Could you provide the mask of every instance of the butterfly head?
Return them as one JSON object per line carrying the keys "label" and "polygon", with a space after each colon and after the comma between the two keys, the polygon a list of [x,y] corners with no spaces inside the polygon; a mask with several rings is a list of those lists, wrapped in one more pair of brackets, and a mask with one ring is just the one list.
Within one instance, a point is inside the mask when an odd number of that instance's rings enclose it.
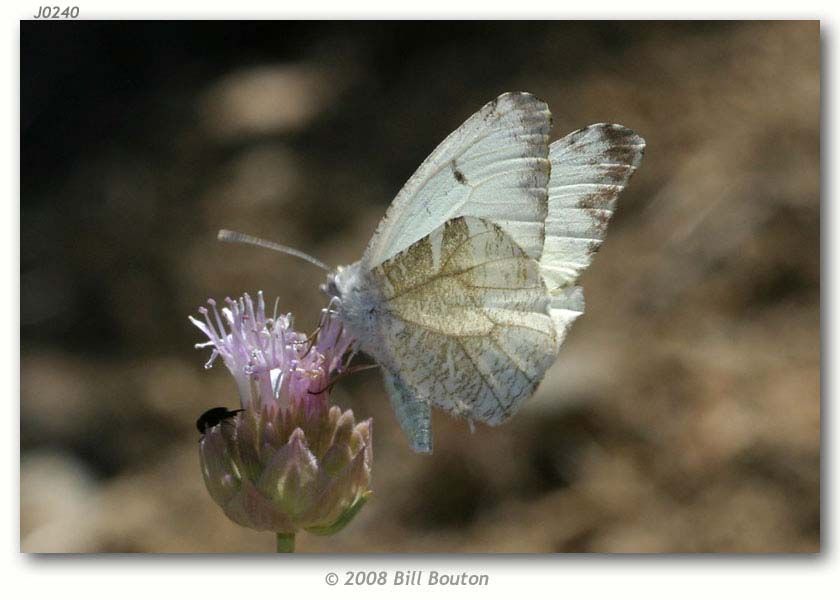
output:
{"label": "butterfly head", "polygon": [[363,282],[361,261],[353,264],[345,266],[339,266],[334,270],[328,273],[326,282],[320,286],[321,291],[331,299],[335,298],[343,302],[353,302],[353,298],[360,292],[363,287]]}
{"label": "butterfly head", "polygon": [[327,275],[326,282],[320,285],[320,290],[331,299],[336,298],[340,300],[342,297],[342,290],[339,286],[339,283],[342,273],[346,268],[342,266],[338,266],[334,271],[330,271]]}

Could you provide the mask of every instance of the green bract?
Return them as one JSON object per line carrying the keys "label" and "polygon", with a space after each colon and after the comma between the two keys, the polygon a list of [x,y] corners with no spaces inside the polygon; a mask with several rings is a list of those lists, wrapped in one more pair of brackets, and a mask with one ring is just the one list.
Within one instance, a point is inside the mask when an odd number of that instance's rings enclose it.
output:
{"label": "green bract", "polygon": [[325,401],[312,399],[304,403],[294,403],[286,411],[267,406],[261,410],[249,409],[208,429],[200,441],[200,455],[205,484],[215,502],[221,506],[227,516],[237,524],[257,530],[289,534],[303,530],[322,535],[335,533],[345,526],[359,510],[371,493],[369,489],[372,457],[371,420],[356,424],[351,410],[343,413],[335,406],[328,407]]}

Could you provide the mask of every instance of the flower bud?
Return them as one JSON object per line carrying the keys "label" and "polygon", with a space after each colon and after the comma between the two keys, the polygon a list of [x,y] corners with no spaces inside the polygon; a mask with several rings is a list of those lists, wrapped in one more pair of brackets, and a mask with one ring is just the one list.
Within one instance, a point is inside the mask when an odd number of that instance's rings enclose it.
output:
{"label": "flower bud", "polygon": [[229,518],[240,525],[257,530],[291,534],[303,529],[316,534],[332,534],[346,525],[359,510],[370,494],[372,447],[370,420],[356,424],[352,411],[341,412],[337,406],[328,406],[324,398],[312,401],[294,403],[286,410],[269,405],[260,410],[248,409],[207,429],[200,442],[201,467],[207,489]]}

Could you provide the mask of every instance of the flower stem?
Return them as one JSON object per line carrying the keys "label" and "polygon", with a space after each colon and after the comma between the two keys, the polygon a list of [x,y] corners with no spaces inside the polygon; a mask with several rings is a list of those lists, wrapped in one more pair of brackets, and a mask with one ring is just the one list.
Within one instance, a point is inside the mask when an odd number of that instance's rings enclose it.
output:
{"label": "flower stem", "polygon": [[282,533],[276,533],[276,553],[293,553],[295,549],[295,533],[288,534]]}

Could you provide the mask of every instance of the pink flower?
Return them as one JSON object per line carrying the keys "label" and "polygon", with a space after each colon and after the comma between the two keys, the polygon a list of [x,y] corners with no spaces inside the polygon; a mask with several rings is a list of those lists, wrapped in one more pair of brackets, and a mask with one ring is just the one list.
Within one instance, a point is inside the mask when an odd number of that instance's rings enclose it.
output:
{"label": "pink flower", "polygon": [[210,495],[235,523],[258,530],[271,530],[283,536],[293,536],[300,528],[318,534],[335,533],[349,522],[369,497],[372,459],[371,420],[356,423],[352,411],[329,405],[329,387],[335,376],[346,371],[353,345],[332,308],[323,309],[319,327],[310,337],[293,330],[291,315],[266,317],[263,295],[259,292],[256,307],[248,294],[235,301],[228,299],[220,312],[212,300],[208,301],[210,309],[199,308],[204,320],[189,318],[209,339],[196,347],[213,349],[207,368],[220,356],[236,381],[243,410],[238,412],[221,411],[226,417],[211,422],[202,432],[200,454],[203,476]]}
{"label": "pink flower", "polygon": [[234,301],[229,298],[225,300],[227,306],[219,311],[214,300],[208,300],[209,310],[204,307],[198,308],[204,320],[189,317],[192,323],[208,336],[207,342],[196,344],[197,348],[212,347],[212,354],[205,367],[210,368],[219,356],[235,378],[243,408],[248,409],[256,400],[255,393],[263,404],[286,408],[292,399],[299,399],[307,395],[314,395],[328,386],[330,377],[344,371],[346,364],[345,358],[353,345],[353,340],[347,336],[335,310],[330,307],[323,309],[319,327],[311,337],[293,330],[291,314],[277,315],[266,317],[263,294],[259,291],[256,306],[248,294]]}

